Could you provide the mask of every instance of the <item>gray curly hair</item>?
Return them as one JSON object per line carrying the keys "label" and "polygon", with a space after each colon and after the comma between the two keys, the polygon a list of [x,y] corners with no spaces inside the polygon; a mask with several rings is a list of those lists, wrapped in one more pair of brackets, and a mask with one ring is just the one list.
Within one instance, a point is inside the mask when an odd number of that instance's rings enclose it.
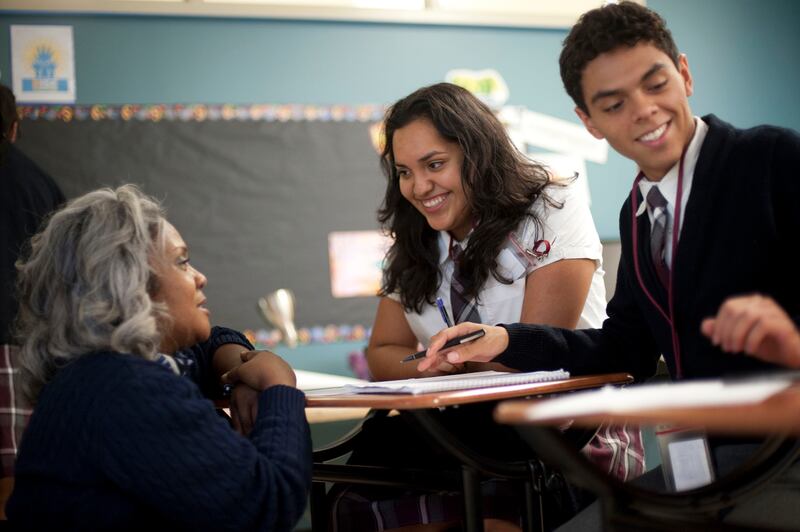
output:
{"label": "gray curly hair", "polygon": [[85,354],[102,350],[112,350],[152,360],[160,343],[158,320],[167,310],[150,299],[157,288],[151,258],[163,256],[165,217],[159,202],[145,195],[133,185],[125,185],[115,189],[99,189],[69,202],[52,216],[42,231],[32,238],[30,248],[16,264],[18,270],[17,291],[20,307],[15,329],[20,345],[19,362],[22,391],[33,405],[42,388],[54,375],[58,367]]}

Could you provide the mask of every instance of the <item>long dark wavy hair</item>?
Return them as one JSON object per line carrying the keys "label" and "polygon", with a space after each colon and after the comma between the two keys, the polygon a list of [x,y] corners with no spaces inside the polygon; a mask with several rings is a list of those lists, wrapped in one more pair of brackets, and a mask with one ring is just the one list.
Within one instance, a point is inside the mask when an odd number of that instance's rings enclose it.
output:
{"label": "long dark wavy hair", "polygon": [[[378,220],[395,241],[386,255],[386,263],[380,296],[399,292],[404,308],[420,313],[424,302],[433,304],[440,281],[437,232],[429,226],[426,219],[401,193],[393,153],[393,138],[396,131],[417,119],[429,119],[442,137],[459,145],[464,155],[461,180],[473,220],[478,221],[460,258],[459,268],[468,279],[464,286],[472,287],[468,297],[476,297],[490,274],[503,283],[510,284],[514,280],[503,278],[498,271],[497,257],[507,237],[526,216],[534,217],[529,211],[532,203],[542,195],[549,202],[544,190],[550,181],[549,172],[541,165],[530,160],[514,147],[504,127],[489,108],[467,90],[449,83],[441,83],[420,89],[395,103],[387,112],[384,123],[385,145],[381,155],[381,167],[388,181],[383,202],[378,212]],[[540,228],[540,220],[533,219]]]}

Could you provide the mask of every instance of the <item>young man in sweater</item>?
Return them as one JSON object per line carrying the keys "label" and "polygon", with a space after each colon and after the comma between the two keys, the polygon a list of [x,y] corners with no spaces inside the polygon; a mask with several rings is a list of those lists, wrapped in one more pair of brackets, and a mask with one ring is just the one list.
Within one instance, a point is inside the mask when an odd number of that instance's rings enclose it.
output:
{"label": "young man in sweater", "polygon": [[[464,324],[442,331],[433,339],[420,371],[437,364],[443,359],[451,363],[492,360],[520,370],[568,369],[573,375],[625,371],[641,381],[653,375],[662,353],[673,379],[712,377],[775,368],[781,357],[737,356],[730,351],[760,353],[742,341],[754,328],[729,326],[738,320],[725,314],[725,301],[743,294],[762,294],[797,325],[800,320],[800,282],[794,256],[800,225],[800,211],[795,204],[800,195],[800,136],[794,131],[768,126],[740,130],[712,115],[695,117],[687,101],[695,88],[686,55],[680,54],[663,20],[655,13],[633,2],[622,2],[586,12],[566,38],[560,59],[562,80],[586,129],[595,137],[607,139],[615,150],[636,162],[640,170],[620,215],[621,255],[616,292],[607,308],[608,317],[602,328],[574,331],[534,325],[514,324],[487,328],[484,338],[445,353],[438,352],[446,340],[476,329],[475,324]],[[791,503],[761,512],[773,524],[781,524]],[[738,464],[739,458],[722,460],[711,443],[719,473]],[[757,298],[734,301],[738,307],[753,305]],[[774,506],[786,501],[780,495],[769,497]],[[701,329],[703,320],[717,315],[721,322],[710,321]],[[800,485],[800,472],[794,471],[794,486]],[[758,516],[744,516],[744,521],[758,523]],[[715,323],[729,324],[715,329]]]}

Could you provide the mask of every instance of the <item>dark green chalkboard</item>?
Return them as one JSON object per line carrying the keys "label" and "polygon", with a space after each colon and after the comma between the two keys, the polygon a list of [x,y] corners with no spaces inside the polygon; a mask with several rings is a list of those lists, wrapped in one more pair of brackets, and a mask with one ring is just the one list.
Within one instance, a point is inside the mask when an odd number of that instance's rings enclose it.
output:
{"label": "dark green chalkboard", "polygon": [[383,194],[384,182],[369,136],[369,122],[275,121],[192,121],[54,120],[24,120],[19,147],[51,174],[69,198],[101,186],[137,183],[148,193],[164,201],[170,219],[190,245],[193,264],[210,278],[207,290],[213,322],[241,329],[265,326],[256,311],[257,297],[276,288],[291,288],[297,297],[296,324],[300,326],[331,324],[372,324],[377,298],[333,299],[330,289],[327,236],[330,231],[378,229],[375,213]]}

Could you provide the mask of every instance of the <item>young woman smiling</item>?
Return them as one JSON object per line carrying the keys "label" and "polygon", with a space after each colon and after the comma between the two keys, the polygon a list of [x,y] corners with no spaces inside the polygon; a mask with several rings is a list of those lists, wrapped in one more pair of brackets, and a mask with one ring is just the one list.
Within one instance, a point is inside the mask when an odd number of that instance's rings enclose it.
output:
{"label": "young woman smiling", "polygon": [[[385,144],[380,161],[388,183],[378,218],[395,240],[386,257],[383,286],[367,354],[370,370],[377,381],[503,367],[489,364],[451,365],[445,360],[421,374],[414,364],[401,364],[402,360],[446,326],[436,302],[438,297],[455,323],[466,321],[490,324],[519,322],[542,323],[572,329],[578,326],[600,326],[604,318],[605,294],[602,278],[602,249],[582,187],[573,180],[556,181],[546,169],[516,150],[503,126],[490,109],[465,89],[443,82],[418,90],[391,106],[385,120]],[[586,449],[603,468],[623,479],[638,475],[644,466],[639,431],[605,427]],[[512,437],[499,436],[500,429],[492,424],[490,413],[479,408],[462,408],[441,413],[452,430],[477,446],[496,452],[514,454]],[[403,526],[422,523],[449,526],[460,516],[446,510],[456,508],[441,494],[402,494],[419,500],[420,512],[407,512],[408,505],[397,504],[397,494],[388,494],[376,503],[379,512]],[[364,434],[374,433],[374,439],[354,453],[354,462],[379,463],[386,456],[409,459],[408,467],[419,466],[420,453],[392,452],[391,441],[404,441],[407,430],[401,416],[366,425]],[[339,523],[343,528],[365,530],[375,526],[371,511],[359,513],[357,497],[337,501],[352,515],[364,515],[364,520]],[[495,508],[487,499],[484,515],[515,522],[515,510]],[[448,461],[437,455],[431,465],[439,468]],[[376,489],[361,498],[378,499]],[[437,504],[443,511],[428,511]]]}

